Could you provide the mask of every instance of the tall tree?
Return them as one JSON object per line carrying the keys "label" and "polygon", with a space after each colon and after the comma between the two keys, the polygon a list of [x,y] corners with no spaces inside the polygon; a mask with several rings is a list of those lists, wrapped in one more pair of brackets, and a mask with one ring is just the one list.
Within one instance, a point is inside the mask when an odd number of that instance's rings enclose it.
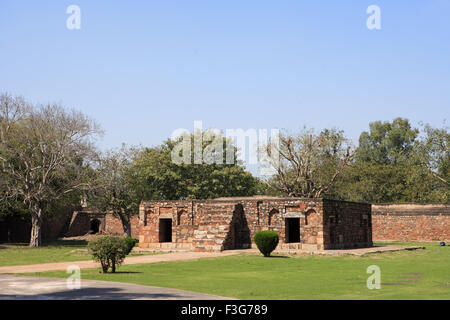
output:
{"label": "tall tree", "polygon": [[100,132],[97,124],[79,112],[66,110],[60,106],[54,104],[35,106],[28,104],[22,97],[13,97],[3,93],[0,97],[0,170],[5,178],[1,181],[3,193],[2,198],[6,200],[21,200],[30,212],[32,222],[30,246],[35,247],[41,245],[41,236],[42,214],[45,207],[64,197],[68,194],[85,188],[90,184],[85,169],[90,160],[95,156],[95,150],[92,144],[92,138]]}
{"label": "tall tree", "polygon": [[[238,149],[228,140],[206,132],[202,132],[203,138],[209,135],[210,140],[221,141],[223,152],[212,152],[212,157],[218,161],[194,164],[194,134],[190,134],[186,140],[190,141],[188,147],[192,162],[186,163],[176,163],[172,158],[173,152],[182,140],[169,139],[159,146],[145,149],[136,157],[136,169],[146,182],[150,199],[165,199],[169,200],[180,199],[210,199],[218,197],[243,196],[251,196],[259,193],[261,185],[259,180],[246,171],[240,162],[226,163],[227,148],[231,152],[236,160]],[[199,153],[209,150],[211,144],[204,138]]]}
{"label": "tall tree", "polygon": [[417,161],[437,179],[448,187],[450,186],[450,133],[449,128],[445,126],[441,128],[433,128],[428,124],[424,126],[424,136],[417,144],[416,148],[417,152]]}
{"label": "tall tree", "polygon": [[[345,138],[343,132],[334,129],[328,130],[324,130],[319,134],[315,134],[313,129],[304,129],[294,136],[286,133],[280,135],[279,147],[274,147],[276,144],[266,146],[267,153],[270,155],[275,152],[279,153],[279,161],[270,161],[276,172],[267,182],[272,188],[287,196],[306,197],[310,198],[323,196],[330,192],[338,177],[343,171],[352,161],[354,152],[349,140]],[[271,157],[271,159],[278,159],[278,157]]]}
{"label": "tall tree", "polygon": [[401,118],[397,118],[390,122],[386,122],[376,121],[369,124],[370,131],[361,133],[359,140],[359,145],[356,157],[358,161],[370,163],[399,165],[407,163],[414,149],[415,142],[420,130],[411,127],[408,119]]}
{"label": "tall tree", "polygon": [[362,133],[359,140],[360,144],[356,154],[356,161],[348,168],[337,182],[334,192],[333,197],[340,199],[378,203],[407,202],[448,202],[450,198],[449,181],[449,134],[447,128],[436,129],[428,125],[424,126],[423,133],[418,128],[413,128],[407,119],[398,118],[390,122],[377,121],[370,124],[370,131]]}

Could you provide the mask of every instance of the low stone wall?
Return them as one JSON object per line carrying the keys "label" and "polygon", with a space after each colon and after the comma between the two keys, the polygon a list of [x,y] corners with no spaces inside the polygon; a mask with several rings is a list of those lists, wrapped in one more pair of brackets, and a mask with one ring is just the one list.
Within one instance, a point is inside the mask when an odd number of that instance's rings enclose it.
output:
{"label": "low stone wall", "polygon": [[[141,213],[141,226],[139,226],[139,216],[133,217],[131,223],[132,236],[138,238],[141,234],[141,239],[148,247],[174,249],[188,249],[221,246],[225,248],[244,248],[254,244],[250,242],[256,232],[268,228],[279,233],[281,242],[286,239],[286,228],[285,219],[291,217],[300,217],[300,235],[302,247],[308,248],[312,244],[325,248],[340,247],[365,246],[364,239],[372,239],[376,241],[443,241],[450,242],[450,205],[436,204],[382,204],[372,205],[371,212],[367,209],[370,205],[325,200],[323,208],[316,199],[293,200],[268,198],[245,201],[185,201],[161,202],[151,208],[144,205],[145,209]],[[53,239],[63,236],[80,236],[88,233],[93,219],[99,220],[99,231],[106,234],[123,235],[123,229],[121,221],[110,214],[101,214],[86,208],[80,211],[66,210],[55,218],[44,222],[42,232],[43,239]],[[16,217],[0,220],[0,242],[29,242],[30,222]],[[169,217],[173,219],[173,243],[160,243],[157,225],[160,217]],[[372,229],[358,228],[361,224],[372,223]],[[230,229],[233,225],[238,226],[234,230]],[[148,220],[144,221],[144,211]],[[239,203],[243,207],[235,207]]]}
{"label": "low stone wall", "polygon": [[[31,227],[30,215],[20,216],[9,215],[0,218],[0,242],[6,243],[7,242],[26,243],[30,241]],[[48,217],[44,217],[41,229],[41,236],[43,240],[53,240],[63,235],[67,230],[71,218],[74,212],[74,208],[69,207],[64,209],[56,215]]]}
{"label": "low stone wall", "polygon": [[[121,220],[115,217],[111,214],[104,214],[88,208],[80,209],[66,208],[57,215],[44,219],[41,231],[43,240],[53,240],[62,237],[72,237],[83,236],[89,233],[92,227],[91,222],[97,220],[99,233],[104,234],[123,236],[124,232]],[[31,224],[29,220],[14,216],[0,218],[0,243],[13,242],[30,242]],[[139,238],[139,218],[137,215],[131,218],[131,232],[133,238]]]}
{"label": "low stone wall", "polygon": [[376,205],[372,205],[372,226],[373,240],[394,241],[450,241],[450,205],[436,204],[380,204]]}
{"label": "low stone wall", "polygon": [[[85,235],[91,231],[91,223],[93,220],[97,220],[99,224],[99,228],[98,232],[102,234],[123,236],[124,234],[123,226],[120,218],[116,217],[109,213],[108,214],[100,213],[90,209],[85,209],[81,211],[74,211],[72,217],[70,224],[65,233],[64,236],[69,237]],[[138,225],[139,223],[139,217],[136,215],[131,218],[131,236],[137,239],[139,235]]]}

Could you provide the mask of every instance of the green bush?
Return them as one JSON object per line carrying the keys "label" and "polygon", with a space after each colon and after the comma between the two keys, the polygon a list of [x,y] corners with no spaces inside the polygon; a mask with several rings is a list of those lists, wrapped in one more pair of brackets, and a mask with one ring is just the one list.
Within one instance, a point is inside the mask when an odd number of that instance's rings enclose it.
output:
{"label": "green bush", "polygon": [[103,237],[93,240],[88,243],[88,250],[92,255],[94,260],[100,262],[102,267],[103,273],[107,273],[110,267],[113,274],[115,271],[117,266],[121,264],[130,250],[126,242],[122,239],[117,237],[113,237],[107,236],[108,237]]}
{"label": "green bush", "polygon": [[129,254],[132,250],[135,245],[136,245],[137,241],[136,239],[132,238],[124,238],[123,240],[125,243],[128,249],[127,250],[127,254]]}
{"label": "green bush", "polygon": [[265,257],[269,257],[271,253],[277,246],[279,241],[279,237],[277,233],[273,231],[268,230],[264,230],[257,233],[254,237],[254,241],[256,244],[259,250]]}

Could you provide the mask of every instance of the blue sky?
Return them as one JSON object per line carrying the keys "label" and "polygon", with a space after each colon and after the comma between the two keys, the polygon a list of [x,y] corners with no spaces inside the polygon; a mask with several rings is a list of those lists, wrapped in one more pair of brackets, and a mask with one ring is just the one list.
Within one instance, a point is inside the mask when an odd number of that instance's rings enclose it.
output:
{"label": "blue sky", "polygon": [[[408,118],[415,124],[421,121],[440,127],[450,113],[450,0],[358,1],[243,0],[115,1],[36,1],[2,0],[0,4],[0,91],[19,94],[36,103],[57,102],[81,110],[96,119],[106,132],[100,143],[103,148],[118,147],[122,142],[150,146],[158,144],[178,128],[192,129],[194,120],[202,120],[204,127],[255,129],[285,128],[295,130],[305,125],[319,130],[328,127],[342,128],[356,144],[360,132],[368,129],[369,121],[390,120],[399,116]],[[66,8],[73,3],[81,8],[81,30],[67,30],[66,25]],[[373,3],[381,8],[381,30],[367,30],[367,7]]]}

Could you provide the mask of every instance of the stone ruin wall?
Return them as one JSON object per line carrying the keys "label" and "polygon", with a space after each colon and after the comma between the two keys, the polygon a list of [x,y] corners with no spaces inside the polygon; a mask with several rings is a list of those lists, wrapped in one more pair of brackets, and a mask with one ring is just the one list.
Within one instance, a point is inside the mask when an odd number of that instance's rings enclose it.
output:
{"label": "stone ruin wall", "polygon": [[[256,232],[267,229],[279,232],[281,245],[293,249],[298,248],[297,244],[285,244],[286,230],[285,217],[299,217],[301,246],[312,250],[316,247],[331,248],[341,246],[364,246],[364,241],[360,240],[365,238],[364,231],[357,228],[361,218],[360,213],[367,215],[367,224],[371,223],[371,228],[367,228],[367,238],[376,241],[450,241],[450,205],[436,204],[386,204],[372,205],[371,216],[366,204],[325,200],[323,202],[312,199],[296,200],[255,199],[242,201],[221,201],[217,200],[203,201],[168,201],[146,202],[141,205],[140,214],[133,217],[131,222],[132,236],[141,240],[143,247],[196,249],[200,250],[224,248],[225,249],[235,247],[229,224],[243,219],[239,212],[232,220],[236,204],[241,204],[248,230],[238,230],[237,245],[242,248],[255,245],[250,241]],[[121,220],[109,214],[96,213],[88,208],[74,211],[69,209],[57,218],[43,224],[43,239],[55,239],[59,237],[84,235],[89,232],[91,219],[100,220],[100,234],[123,235]],[[0,221],[0,242],[11,240],[18,242],[29,242],[29,222],[16,221]],[[160,206],[160,214],[168,216],[176,222],[179,216],[179,226],[173,221],[173,243],[158,243],[158,229],[150,227],[158,224],[158,218],[150,212],[156,212]],[[148,213],[148,225],[144,227],[141,218],[145,209]],[[153,203],[154,208],[149,208],[148,203]],[[338,223],[344,219],[343,224]]]}
{"label": "stone ruin wall", "polygon": [[[139,244],[140,248],[163,249],[180,249],[202,251],[216,251],[232,249],[242,249],[256,247],[252,240],[255,234],[262,230],[272,230],[280,234],[280,248],[313,250],[322,249],[366,246],[372,245],[370,230],[360,231],[370,227],[370,205],[317,199],[284,198],[262,199],[244,199],[232,198],[228,200],[184,201],[143,201],[140,207],[139,222]],[[170,241],[166,241],[160,237],[160,219],[171,219],[171,234]],[[329,217],[339,211],[346,218],[342,219],[342,223],[351,223],[347,226],[328,225]],[[335,241],[331,246],[328,242],[330,238],[330,230],[337,228],[333,234],[342,235],[344,242]],[[293,242],[289,241],[289,234],[299,232],[298,241]],[[290,218],[299,221],[293,226],[287,222]],[[290,225],[299,230],[287,231]],[[366,225],[361,224],[363,214],[366,220]],[[365,236],[366,242],[359,238]],[[331,211],[324,213],[324,209]]]}
{"label": "stone ruin wall", "polygon": [[371,205],[369,204],[349,202],[342,201],[324,200],[324,235],[325,249],[353,248],[364,247],[369,247],[373,246],[372,237],[372,222]]}

